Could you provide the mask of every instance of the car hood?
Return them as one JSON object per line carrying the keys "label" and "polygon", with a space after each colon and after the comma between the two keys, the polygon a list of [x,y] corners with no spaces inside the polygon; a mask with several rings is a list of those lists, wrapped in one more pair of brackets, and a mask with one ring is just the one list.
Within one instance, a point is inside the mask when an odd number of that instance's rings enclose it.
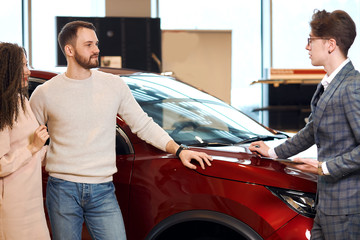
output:
{"label": "car hood", "polygon": [[[247,145],[219,147],[215,147],[197,148],[201,151],[203,151],[212,156],[213,160],[212,166],[205,169],[198,168],[197,171],[202,174],[207,176],[248,183],[295,190],[307,192],[316,192],[316,183],[317,177],[313,174],[305,173],[276,161],[260,157],[250,152]],[[316,158],[316,148],[314,145],[313,147],[295,156],[304,157]],[[275,147],[286,140],[276,140],[272,141],[266,142],[267,146]]]}

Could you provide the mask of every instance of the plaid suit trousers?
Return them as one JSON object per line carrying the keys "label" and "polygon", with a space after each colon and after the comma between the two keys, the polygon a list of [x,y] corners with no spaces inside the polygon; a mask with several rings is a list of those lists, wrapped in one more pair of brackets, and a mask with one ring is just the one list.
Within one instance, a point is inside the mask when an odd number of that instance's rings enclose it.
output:
{"label": "plaid suit trousers", "polygon": [[342,215],[338,216],[336,215],[327,215],[318,210],[317,214],[314,220],[314,224],[311,233],[311,240],[360,240],[360,214]]}

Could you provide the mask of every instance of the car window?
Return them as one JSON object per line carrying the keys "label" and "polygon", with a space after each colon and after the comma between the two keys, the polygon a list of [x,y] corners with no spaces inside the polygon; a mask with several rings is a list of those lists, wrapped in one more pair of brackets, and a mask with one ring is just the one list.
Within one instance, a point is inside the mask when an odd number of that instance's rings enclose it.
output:
{"label": "car window", "polygon": [[157,123],[170,134],[170,135],[176,142],[192,145],[204,143],[233,144],[261,135],[274,135],[260,124],[234,108],[218,99],[180,82],[164,77],[151,77],[144,75],[145,76],[123,77],[129,86],[135,98],[147,114]]}
{"label": "car window", "polygon": [[118,124],[116,127],[116,155],[122,155],[133,154],[134,152],[132,145],[128,137],[125,133],[120,127]]}

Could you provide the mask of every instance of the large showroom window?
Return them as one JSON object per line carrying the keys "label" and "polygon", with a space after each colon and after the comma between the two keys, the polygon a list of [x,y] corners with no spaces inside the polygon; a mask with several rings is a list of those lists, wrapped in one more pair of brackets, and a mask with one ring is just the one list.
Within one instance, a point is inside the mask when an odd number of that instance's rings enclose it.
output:
{"label": "large showroom window", "polygon": [[[253,112],[252,110],[261,106],[261,100],[263,96],[260,86],[250,85],[252,81],[265,77],[268,68],[315,68],[311,65],[306,49],[306,40],[310,32],[309,22],[313,13],[314,9],[325,9],[329,11],[340,9],[347,11],[354,20],[357,26],[360,26],[360,0],[316,0],[306,0],[297,2],[285,0],[263,1],[248,1],[246,5],[239,1],[226,0],[221,2],[217,1],[201,0],[196,1],[186,0],[173,1],[161,0],[153,0],[153,15],[161,17],[162,29],[232,29],[232,79],[231,104],[258,120],[266,124],[266,120],[262,119],[260,112]],[[360,40],[358,36],[348,54],[356,67],[360,69],[360,55],[356,53],[360,51]],[[271,38],[264,39],[264,35],[270,35],[271,27]],[[269,15],[271,11],[271,23]]]}
{"label": "large showroom window", "polygon": [[[306,49],[307,42],[311,29],[309,23],[315,10],[325,10],[329,12],[340,9],[345,11],[352,17],[359,30],[360,22],[360,0],[315,0],[292,1],[282,0],[273,0],[272,3],[272,64],[269,65],[276,69],[314,69],[323,70],[322,66],[312,66],[308,51]],[[303,84],[299,84],[295,81],[290,81],[286,84],[275,85],[267,84],[268,90],[268,95],[262,99],[267,102],[264,107],[270,110],[262,112],[268,115],[267,122],[263,122],[268,126],[277,129],[293,131],[297,131],[305,125],[310,113],[310,109],[309,104],[316,88],[316,82],[320,81],[322,74],[315,83]],[[354,64],[355,68],[360,69],[360,40],[358,36],[350,49],[348,56]]]}
{"label": "large showroom window", "polygon": [[[360,26],[360,0],[344,0],[340,1],[336,0],[307,0],[299,1],[276,0],[272,1],[273,35],[273,68],[314,68],[311,64],[308,53],[305,49],[310,29],[309,23],[311,19],[314,9],[325,10],[330,12],[339,9],[346,11],[352,18],[354,20],[358,30]],[[354,65],[357,69],[360,69],[360,55],[358,54],[360,51],[360,38],[358,35],[355,41],[349,52],[349,58],[353,61]]]}
{"label": "large showroom window", "polygon": [[[312,68],[305,46],[310,29],[309,22],[314,9],[325,9],[329,12],[339,8],[347,11],[354,20],[357,26],[360,27],[360,0],[305,0],[297,2],[285,0],[266,0],[248,1],[244,5],[243,1],[227,0],[220,1],[215,0],[151,0],[152,16],[161,18],[161,29],[166,30],[222,30],[231,31],[231,104],[248,114],[252,117],[265,123],[261,117],[261,112],[255,112],[251,110],[263,107],[265,89],[259,84],[250,85],[253,81],[266,77],[267,68]],[[105,16],[105,0],[65,0],[59,1],[37,0],[23,0],[9,1],[1,0],[0,17],[0,41],[14,42],[24,46],[27,50],[31,50],[31,65],[36,68],[52,70],[56,65],[56,35],[55,16]],[[349,52],[349,56],[356,68],[360,69],[360,39],[359,35]],[[31,8],[31,28],[27,29],[28,25],[27,7]],[[29,35],[28,30],[31,32],[31,39],[28,39]]]}
{"label": "large showroom window", "polygon": [[57,44],[56,35],[56,29],[55,16],[82,16],[105,17],[105,0],[63,0],[59,1],[37,0],[32,0],[32,64],[34,68],[49,69],[53,69],[56,65],[56,48]]}
{"label": "large showroom window", "polygon": [[5,42],[9,42],[16,43],[23,46],[23,25],[22,20],[23,22],[22,13],[22,1],[9,1],[1,0],[0,15],[0,41]]}
{"label": "large showroom window", "polygon": [[231,48],[231,104],[257,119],[259,113],[252,112],[252,109],[259,107],[261,100],[261,85],[250,85],[251,82],[257,80],[261,77],[261,1],[248,1],[245,5],[243,1],[225,0],[221,1],[215,0],[199,0],[195,1],[191,0],[152,0],[157,3],[158,17],[161,17],[161,26],[162,30],[231,30],[232,41]]}

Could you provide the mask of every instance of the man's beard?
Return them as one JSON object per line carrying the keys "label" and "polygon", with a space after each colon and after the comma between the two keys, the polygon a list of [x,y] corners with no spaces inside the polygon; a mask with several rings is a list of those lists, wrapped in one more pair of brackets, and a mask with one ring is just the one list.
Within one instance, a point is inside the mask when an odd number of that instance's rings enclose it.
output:
{"label": "man's beard", "polygon": [[[89,69],[98,67],[99,65],[98,57],[97,53],[96,55],[89,56],[91,57],[87,60],[85,57],[83,57],[75,51],[75,59],[78,64],[85,69]],[[92,58],[95,56],[96,56],[96,58]],[[93,62],[91,61],[94,60]]]}

